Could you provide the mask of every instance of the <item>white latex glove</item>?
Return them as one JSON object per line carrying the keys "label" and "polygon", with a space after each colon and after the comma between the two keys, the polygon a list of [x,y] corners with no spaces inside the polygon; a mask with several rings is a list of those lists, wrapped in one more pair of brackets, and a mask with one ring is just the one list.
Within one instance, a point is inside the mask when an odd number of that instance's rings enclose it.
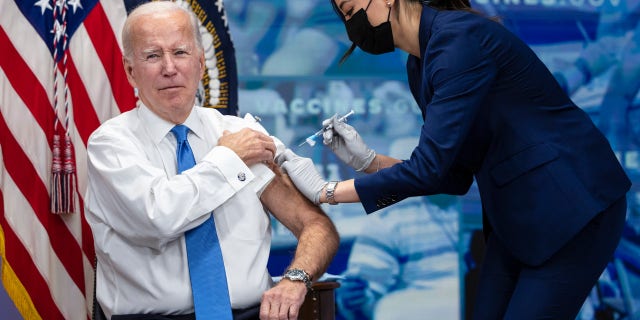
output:
{"label": "white latex glove", "polygon": [[315,166],[310,158],[301,157],[296,154],[290,149],[287,149],[275,159],[276,163],[287,173],[295,185],[302,194],[315,204],[320,204],[320,195],[327,182],[322,177],[316,169]]}
{"label": "white latex glove", "polygon": [[339,121],[336,115],[323,121],[323,127],[327,128],[323,135],[323,144],[330,146],[332,150],[342,161],[358,171],[362,171],[369,167],[376,155],[375,151],[369,148],[362,139],[356,130],[351,126],[343,122]]}

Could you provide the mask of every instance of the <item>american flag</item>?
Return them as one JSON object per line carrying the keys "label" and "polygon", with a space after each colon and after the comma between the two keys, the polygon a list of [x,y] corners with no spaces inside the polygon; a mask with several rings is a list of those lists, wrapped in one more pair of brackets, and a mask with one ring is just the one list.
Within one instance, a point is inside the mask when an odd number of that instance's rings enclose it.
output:
{"label": "american flag", "polygon": [[[94,249],[91,231],[84,218],[83,198],[86,187],[86,143],[91,133],[104,121],[135,106],[136,99],[123,71],[121,51],[120,33],[129,8],[143,1],[102,0],[0,0],[0,253],[2,257],[2,283],[24,319],[91,319],[94,279]],[[203,81],[202,103],[206,106],[221,108],[222,113],[237,114],[234,52],[228,32],[221,0],[181,1],[195,10],[203,24],[202,32],[208,32],[215,51],[213,59],[207,59],[208,74]],[[50,207],[52,151],[52,140],[55,133],[70,136],[76,173],[74,212],[67,214],[53,214]]]}

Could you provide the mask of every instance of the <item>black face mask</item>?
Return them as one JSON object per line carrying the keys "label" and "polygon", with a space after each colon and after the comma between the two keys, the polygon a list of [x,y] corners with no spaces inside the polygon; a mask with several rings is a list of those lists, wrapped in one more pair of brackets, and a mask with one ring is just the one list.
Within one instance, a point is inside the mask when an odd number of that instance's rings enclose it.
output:
{"label": "black face mask", "polygon": [[[389,8],[389,14],[387,22],[385,22],[375,27],[372,26],[369,21],[365,9],[361,9],[352,16],[349,20],[345,21],[345,24],[348,36],[351,41],[362,50],[368,53],[375,54],[381,54],[391,52],[395,49],[391,27],[390,20],[389,21],[391,8]],[[371,2],[371,0],[367,6],[367,10]]]}

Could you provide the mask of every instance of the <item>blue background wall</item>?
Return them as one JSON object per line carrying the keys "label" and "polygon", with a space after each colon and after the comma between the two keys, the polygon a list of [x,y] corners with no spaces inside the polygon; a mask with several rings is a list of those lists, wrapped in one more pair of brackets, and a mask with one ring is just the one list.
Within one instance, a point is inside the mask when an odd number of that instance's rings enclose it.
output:
{"label": "blue background wall", "polygon": [[[382,56],[370,56],[357,50],[342,66],[336,63],[349,44],[343,26],[325,0],[232,0],[224,2],[237,59],[240,115],[249,112],[260,117],[265,127],[301,155],[311,157],[328,180],[345,179],[358,174],[338,161],[331,152],[320,143],[314,146],[302,143],[308,135],[318,130],[323,119],[355,110],[348,122],[357,128],[367,143],[379,153],[406,157],[413,147],[421,125],[419,112],[408,90],[404,64],[407,55],[398,51]],[[572,99],[592,116],[595,122],[602,126],[635,184],[629,198],[628,226],[622,248],[600,281],[603,296],[629,310],[640,310],[640,264],[638,260],[640,239],[639,180],[640,114],[638,88],[640,72],[639,25],[640,8],[637,0],[472,0],[474,8],[502,19],[504,25],[528,43],[553,72],[569,84]],[[391,292],[421,292],[429,295],[414,295],[401,301],[388,300],[395,309],[407,310],[406,319],[416,318],[414,312],[444,319],[463,318],[469,297],[465,289],[475,261],[470,247],[474,234],[481,226],[479,197],[473,190],[464,197],[434,197],[404,202],[388,210],[367,217],[359,205],[324,206],[341,233],[342,241],[340,251],[328,270],[331,274],[363,277],[378,285],[371,295],[381,295],[380,302]],[[269,268],[273,275],[279,275],[287,265],[295,245],[295,238],[273,220],[273,251]],[[594,291],[579,318],[596,320],[600,308],[606,308]],[[0,290],[0,319],[21,319],[4,290]],[[429,221],[421,223],[425,230],[412,229],[401,219],[413,212],[426,212]],[[588,82],[572,69],[581,57],[589,60],[592,71]],[[412,260],[414,275],[398,271],[399,263],[390,258],[399,253],[402,263]],[[367,237],[363,230],[374,224],[379,225],[378,238]],[[339,317],[349,318],[353,310],[341,307]],[[422,248],[423,255],[409,254],[410,248]],[[369,316],[384,315],[385,309],[380,307]],[[408,232],[415,232],[415,236],[395,239]],[[381,244],[386,250],[375,249]],[[424,309],[413,310],[416,305]]]}

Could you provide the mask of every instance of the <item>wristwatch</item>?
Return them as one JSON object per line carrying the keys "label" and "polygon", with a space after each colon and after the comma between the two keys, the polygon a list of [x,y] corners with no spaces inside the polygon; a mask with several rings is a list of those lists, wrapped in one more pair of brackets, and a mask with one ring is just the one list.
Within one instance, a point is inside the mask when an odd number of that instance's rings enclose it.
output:
{"label": "wristwatch", "polygon": [[338,204],[335,199],[335,188],[337,187],[338,181],[332,181],[327,183],[326,188],[326,200],[330,205],[334,205]]}
{"label": "wristwatch", "polygon": [[309,290],[312,290],[312,284],[310,276],[304,270],[300,269],[292,268],[293,269],[289,269],[284,273],[283,278],[285,278],[292,281],[300,281],[304,282],[304,283]]}

